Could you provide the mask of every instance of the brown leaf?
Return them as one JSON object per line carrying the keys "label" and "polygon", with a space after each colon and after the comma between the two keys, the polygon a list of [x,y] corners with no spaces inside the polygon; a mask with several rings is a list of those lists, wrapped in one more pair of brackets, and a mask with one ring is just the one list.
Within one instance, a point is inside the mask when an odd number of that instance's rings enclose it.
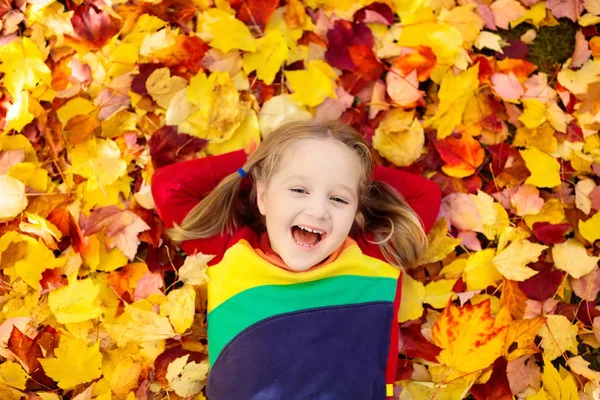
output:
{"label": "brown leaf", "polygon": [[29,374],[36,370],[40,365],[38,358],[44,358],[41,348],[36,339],[32,339],[23,333],[14,325],[7,344],[9,350],[11,350],[18,358]]}

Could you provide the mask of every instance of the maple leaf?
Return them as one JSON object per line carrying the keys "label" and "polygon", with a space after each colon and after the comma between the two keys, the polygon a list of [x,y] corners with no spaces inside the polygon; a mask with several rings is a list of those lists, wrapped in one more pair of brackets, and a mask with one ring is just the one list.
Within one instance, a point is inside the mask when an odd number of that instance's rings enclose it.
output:
{"label": "maple leaf", "polygon": [[60,339],[59,346],[54,351],[54,357],[39,360],[42,366],[48,376],[56,381],[59,387],[65,389],[70,389],[82,383],[86,383],[98,378],[102,375],[101,369],[102,361],[102,357],[99,351],[99,341],[91,346],[76,338],[70,338],[66,335],[62,335]]}
{"label": "maple leaf", "polygon": [[40,365],[39,359],[44,357],[40,346],[35,338],[33,339],[26,335],[15,325],[12,329],[7,344],[8,349],[12,351],[25,368],[29,374],[33,373]]}
{"label": "maple leaf", "polygon": [[485,157],[485,153],[479,142],[468,135],[463,135],[458,139],[451,137],[435,141],[434,145],[441,157],[446,163],[441,169],[448,175],[463,178],[472,175],[482,163]]}
{"label": "maple leaf", "polygon": [[200,392],[203,387],[203,382],[208,372],[208,362],[197,363],[193,361],[189,362],[188,363],[189,353],[171,362],[168,367],[166,377],[169,383],[169,385],[179,396],[186,397],[193,396]]}
{"label": "maple leaf", "polygon": [[433,327],[432,331],[434,343],[442,349],[438,357],[445,365],[466,373],[478,371],[491,365],[500,355],[505,343],[508,326],[495,326],[495,319],[490,316],[490,301],[484,301],[473,306],[468,304],[461,308],[450,303],[444,310]]}
{"label": "maple leaf", "polygon": [[94,5],[80,5],[75,7],[73,16],[70,18],[74,29],[75,35],[72,39],[75,43],[83,45],[88,50],[98,49],[104,46],[109,39],[117,32],[118,28],[109,15],[107,11],[101,10]]}
{"label": "maple leaf", "polygon": [[507,361],[504,357],[500,357],[494,362],[491,376],[486,383],[473,385],[471,389],[471,393],[476,400],[512,400],[513,398],[507,375]]}
{"label": "maple leaf", "polygon": [[134,213],[128,210],[120,210],[117,206],[100,207],[92,213],[86,222],[84,230],[84,235],[89,236],[100,231],[104,230],[106,237],[106,243],[108,250],[118,247],[130,260],[134,259],[140,242],[137,236],[140,232],[144,231],[150,228],[141,218]]}

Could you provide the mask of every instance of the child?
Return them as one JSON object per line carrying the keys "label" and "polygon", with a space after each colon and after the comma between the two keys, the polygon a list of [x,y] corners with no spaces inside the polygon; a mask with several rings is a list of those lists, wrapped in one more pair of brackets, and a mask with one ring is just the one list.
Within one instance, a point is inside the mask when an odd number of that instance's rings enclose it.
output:
{"label": "child", "polygon": [[414,265],[426,246],[426,233],[431,227],[439,210],[441,194],[437,186],[423,178],[394,169],[374,165],[369,148],[363,138],[353,129],[340,123],[320,123],[310,121],[289,123],[271,132],[248,159],[243,150],[172,164],[156,171],[151,184],[157,212],[168,228],[170,237],[187,253],[215,254],[208,267],[208,345],[210,370],[206,392],[209,400],[289,400],[312,399],[353,400],[381,400],[391,395],[398,357],[398,327],[397,318],[400,296],[400,268]]}

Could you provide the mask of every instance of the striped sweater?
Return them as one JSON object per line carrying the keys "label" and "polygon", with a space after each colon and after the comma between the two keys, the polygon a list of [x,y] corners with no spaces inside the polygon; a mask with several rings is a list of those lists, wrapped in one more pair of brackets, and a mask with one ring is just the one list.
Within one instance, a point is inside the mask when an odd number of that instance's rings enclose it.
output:
{"label": "striped sweater", "polygon": [[258,400],[299,399],[381,400],[386,398],[386,368],[390,346],[390,329],[395,320],[394,306],[399,270],[380,260],[364,255],[354,240],[347,238],[341,253],[334,261],[324,267],[302,273],[288,271],[273,265],[258,255],[250,243],[242,239],[227,250],[221,262],[207,270],[211,280],[208,285],[208,327],[210,371],[206,394],[210,400],[254,399]]}

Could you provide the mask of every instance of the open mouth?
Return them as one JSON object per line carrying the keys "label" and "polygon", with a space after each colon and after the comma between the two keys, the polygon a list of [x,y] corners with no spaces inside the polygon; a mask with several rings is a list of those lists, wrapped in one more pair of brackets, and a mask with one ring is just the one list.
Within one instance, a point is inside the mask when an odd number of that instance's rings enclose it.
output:
{"label": "open mouth", "polygon": [[297,244],[303,247],[307,248],[311,248],[315,246],[324,239],[327,235],[326,231],[311,228],[301,225],[295,225],[291,227],[291,231],[292,237]]}

